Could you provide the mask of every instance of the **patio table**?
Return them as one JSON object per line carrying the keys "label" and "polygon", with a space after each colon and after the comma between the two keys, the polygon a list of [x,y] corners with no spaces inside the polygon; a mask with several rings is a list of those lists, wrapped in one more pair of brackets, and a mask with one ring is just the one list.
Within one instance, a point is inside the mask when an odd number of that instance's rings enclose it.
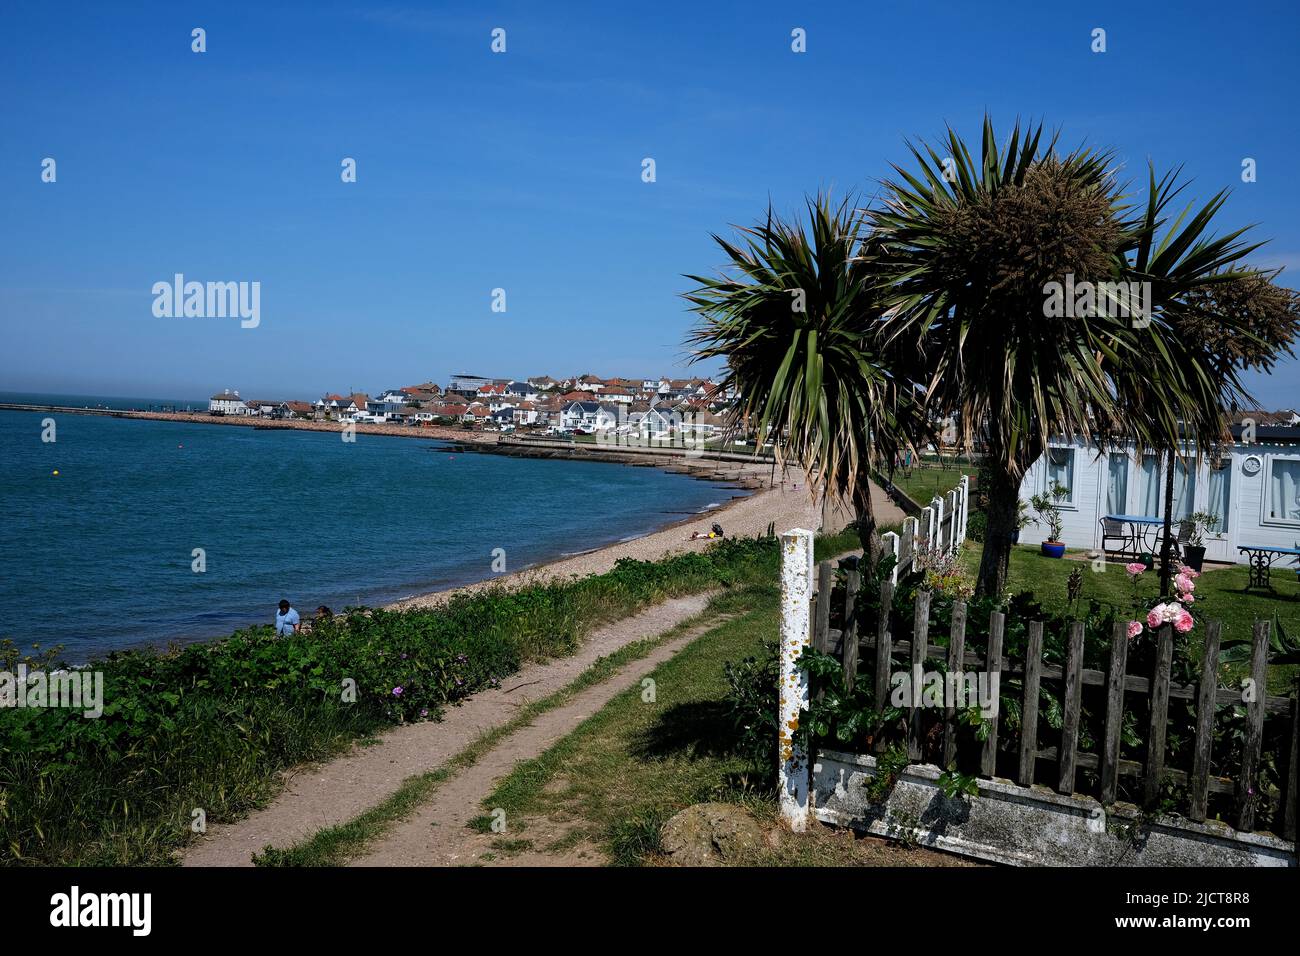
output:
{"label": "patio table", "polygon": [[1261,546],[1239,546],[1239,551],[1246,555],[1249,561],[1249,578],[1246,590],[1257,587],[1273,590],[1270,581],[1271,565],[1276,558],[1284,556],[1300,556],[1300,548],[1269,547]]}
{"label": "patio table", "polygon": [[1114,515],[1108,514],[1103,517],[1109,520],[1126,523],[1130,526],[1131,536],[1135,550],[1135,557],[1141,557],[1143,553],[1155,553],[1155,547],[1147,542],[1147,530],[1157,528],[1163,525],[1163,519],[1136,515]]}

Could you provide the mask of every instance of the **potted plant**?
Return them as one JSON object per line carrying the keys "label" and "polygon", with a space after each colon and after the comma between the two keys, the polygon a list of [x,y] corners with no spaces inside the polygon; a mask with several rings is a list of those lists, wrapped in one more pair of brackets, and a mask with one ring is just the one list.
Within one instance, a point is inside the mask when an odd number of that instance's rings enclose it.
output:
{"label": "potted plant", "polygon": [[1038,517],[1038,521],[1047,525],[1049,532],[1049,539],[1041,543],[1042,553],[1049,557],[1059,558],[1063,557],[1066,545],[1060,539],[1063,532],[1063,522],[1059,502],[1069,494],[1068,490],[1056,482],[1048,494],[1041,494],[1033,496],[1030,503]]}
{"label": "potted plant", "polygon": [[1204,533],[1219,523],[1219,518],[1217,514],[1206,512],[1196,512],[1187,519],[1192,526],[1187,545],[1184,549],[1183,561],[1186,565],[1199,572],[1202,568],[1205,553],[1204,540]]}

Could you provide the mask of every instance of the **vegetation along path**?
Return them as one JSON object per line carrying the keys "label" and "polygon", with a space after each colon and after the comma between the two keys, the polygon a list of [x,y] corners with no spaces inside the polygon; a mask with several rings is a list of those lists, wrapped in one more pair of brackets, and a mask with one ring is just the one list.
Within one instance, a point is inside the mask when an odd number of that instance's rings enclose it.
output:
{"label": "vegetation along path", "polygon": [[[593,632],[573,656],[527,667],[494,690],[484,690],[448,712],[442,721],[408,724],[328,764],[300,769],[270,806],[235,824],[213,828],[202,840],[189,848],[181,862],[194,866],[246,866],[268,846],[282,851],[299,844],[320,850],[320,834],[350,826],[330,847],[331,858],[267,855],[276,862],[340,862],[420,805],[445,780],[456,779],[458,788],[483,786],[463,802],[465,814],[474,815],[477,799],[489,792],[494,777],[570,730],[576,723],[699,632],[687,628],[708,606],[713,592],[671,599]],[[460,781],[469,763],[483,768],[470,780]],[[567,700],[572,692],[572,699],[546,714],[544,725],[536,714]],[[401,862],[456,862],[432,859],[425,856]],[[612,676],[616,663],[637,662]],[[653,646],[661,635],[668,642]]]}

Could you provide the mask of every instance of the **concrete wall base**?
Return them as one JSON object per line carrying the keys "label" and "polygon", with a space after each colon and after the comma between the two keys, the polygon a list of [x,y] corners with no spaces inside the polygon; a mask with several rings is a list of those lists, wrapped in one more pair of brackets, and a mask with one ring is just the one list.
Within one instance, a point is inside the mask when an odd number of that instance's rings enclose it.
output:
{"label": "concrete wall base", "polygon": [[983,860],[1023,866],[1253,866],[1296,867],[1296,844],[1265,833],[1241,833],[1220,822],[1195,823],[1175,816],[1144,820],[1136,807],[1122,803],[1107,809],[1092,797],[1060,795],[1042,786],[1024,788],[1004,779],[978,780],[979,797],[946,797],[938,785],[941,769],[932,765],[909,766],[882,801],[872,803],[865,788],[876,775],[876,761],[870,756],[821,751],[814,762],[812,787],[815,818],[822,822],[898,839]]}

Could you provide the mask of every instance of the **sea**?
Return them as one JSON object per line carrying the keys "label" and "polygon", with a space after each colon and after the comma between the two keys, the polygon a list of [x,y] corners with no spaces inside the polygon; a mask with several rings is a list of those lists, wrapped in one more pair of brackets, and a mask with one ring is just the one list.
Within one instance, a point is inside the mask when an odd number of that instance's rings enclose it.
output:
{"label": "sea", "polygon": [[[587,461],[554,461],[462,452],[438,440],[357,434],[349,444],[339,434],[0,410],[0,636],[25,647],[63,645],[66,660],[77,664],[117,649],[217,638],[254,623],[270,623],[281,597],[308,615],[319,606],[377,605],[421,593],[465,584],[645,535],[667,524],[715,509],[742,492],[728,486],[653,469]],[[0,393],[0,402],[143,409],[204,407],[199,401]]]}

